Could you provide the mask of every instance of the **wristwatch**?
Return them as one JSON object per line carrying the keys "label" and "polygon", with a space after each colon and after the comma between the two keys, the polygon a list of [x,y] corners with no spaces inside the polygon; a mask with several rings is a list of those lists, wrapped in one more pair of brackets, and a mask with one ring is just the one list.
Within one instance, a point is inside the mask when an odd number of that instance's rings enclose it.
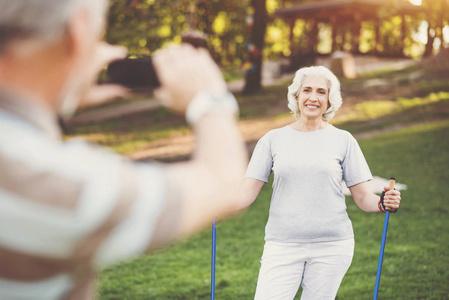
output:
{"label": "wristwatch", "polygon": [[195,96],[189,104],[186,111],[186,117],[187,123],[192,126],[196,124],[202,118],[206,115],[210,113],[225,114],[233,114],[237,115],[239,110],[237,102],[233,94],[228,91],[221,96],[213,96],[206,92],[200,92],[197,94]]}

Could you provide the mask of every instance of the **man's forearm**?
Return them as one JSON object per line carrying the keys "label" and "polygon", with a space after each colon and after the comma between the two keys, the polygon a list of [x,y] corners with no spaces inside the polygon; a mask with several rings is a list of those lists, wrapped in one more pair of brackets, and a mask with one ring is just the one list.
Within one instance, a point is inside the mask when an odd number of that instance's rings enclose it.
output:
{"label": "man's forearm", "polygon": [[214,114],[205,115],[194,128],[197,139],[197,144],[194,155],[194,160],[207,166],[217,176],[223,180],[228,180],[232,181],[239,180],[243,177],[247,161],[247,151],[241,135],[239,131],[233,115],[229,114]]}
{"label": "man's forearm", "polygon": [[241,201],[237,194],[247,163],[247,152],[234,118],[231,114],[208,114],[201,119],[195,127],[197,145],[192,160],[167,166],[167,179],[176,190],[170,191],[168,197],[180,197],[181,218],[178,220],[179,224],[178,236],[187,236],[210,224],[214,217],[220,217],[235,212]]}

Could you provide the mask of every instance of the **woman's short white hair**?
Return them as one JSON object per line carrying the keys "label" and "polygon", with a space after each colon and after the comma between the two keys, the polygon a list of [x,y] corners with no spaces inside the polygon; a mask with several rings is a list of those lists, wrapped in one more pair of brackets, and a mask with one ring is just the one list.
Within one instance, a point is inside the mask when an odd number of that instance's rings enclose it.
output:
{"label": "woman's short white hair", "polygon": [[315,76],[323,78],[328,82],[329,90],[329,102],[330,106],[323,115],[323,119],[326,121],[330,121],[335,115],[335,112],[341,107],[342,103],[342,98],[340,88],[340,82],[336,76],[327,68],[323,66],[313,66],[299,69],[296,73],[292,83],[288,88],[288,106],[291,111],[293,116],[297,119],[299,119],[301,114],[298,105],[297,101],[297,97],[302,87],[305,78],[309,76]]}

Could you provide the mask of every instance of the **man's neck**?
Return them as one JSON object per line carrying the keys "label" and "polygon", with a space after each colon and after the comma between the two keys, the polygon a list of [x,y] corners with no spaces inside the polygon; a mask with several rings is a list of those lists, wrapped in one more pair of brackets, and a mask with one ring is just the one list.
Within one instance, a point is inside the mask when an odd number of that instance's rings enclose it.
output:
{"label": "man's neck", "polygon": [[52,45],[27,55],[15,55],[12,50],[0,56],[0,87],[23,96],[23,98],[30,99],[56,114],[58,105],[58,100],[60,92],[67,74],[67,69],[64,64],[58,51],[58,45]]}

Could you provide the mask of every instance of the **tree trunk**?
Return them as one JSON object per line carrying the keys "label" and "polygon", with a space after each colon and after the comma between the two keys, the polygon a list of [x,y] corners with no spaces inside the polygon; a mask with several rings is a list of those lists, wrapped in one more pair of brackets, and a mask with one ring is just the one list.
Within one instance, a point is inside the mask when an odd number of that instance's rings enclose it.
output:
{"label": "tree trunk", "polygon": [[247,94],[257,92],[255,91],[261,90],[262,86],[261,82],[262,78],[262,61],[263,51],[265,39],[265,35],[267,23],[266,0],[252,0],[252,5],[254,9],[254,23],[252,27],[252,32],[251,41],[249,49],[250,56],[252,65],[246,74],[244,91],[243,92]]}
{"label": "tree trunk", "polygon": [[435,36],[431,34],[431,28],[432,30],[430,18],[428,18],[427,40],[427,43],[425,47],[425,51],[424,56],[427,57],[432,55],[433,49],[433,45],[435,37]]}
{"label": "tree trunk", "polygon": [[294,42],[294,29],[296,21],[296,19],[290,19],[289,21],[288,19],[289,31],[289,41],[290,53],[290,57],[293,57],[296,53],[296,48]]}
{"label": "tree trunk", "polygon": [[406,19],[405,15],[402,15],[401,28],[401,46],[400,55],[405,55],[404,48],[405,50],[407,35],[407,28]]}
{"label": "tree trunk", "polygon": [[310,52],[314,55],[316,55],[318,52],[317,47],[319,40],[319,34],[318,21],[314,19],[310,19],[309,21],[312,25],[311,31],[309,33],[309,46]]}
{"label": "tree trunk", "polygon": [[376,34],[375,43],[374,53],[376,54],[380,54],[382,51],[381,34],[381,25],[382,21],[379,19],[374,21]]}
{"label": "tree trunk", "polygon": [[332,32],[332,53],[338,50],[337,40],[337,36],[338,32],[337,33],[338,25],[338,20],[336,16],[332,16],[330,19],[331,28]]}
{"label": "tree trunk", "polygon": [[355,55],[356,54],[360,53],[360,43],[361,23],[361,17],[359,14],[355,13],[353,18],[352,27],[352,41],[351,39],[352,45],[352,51]]}

